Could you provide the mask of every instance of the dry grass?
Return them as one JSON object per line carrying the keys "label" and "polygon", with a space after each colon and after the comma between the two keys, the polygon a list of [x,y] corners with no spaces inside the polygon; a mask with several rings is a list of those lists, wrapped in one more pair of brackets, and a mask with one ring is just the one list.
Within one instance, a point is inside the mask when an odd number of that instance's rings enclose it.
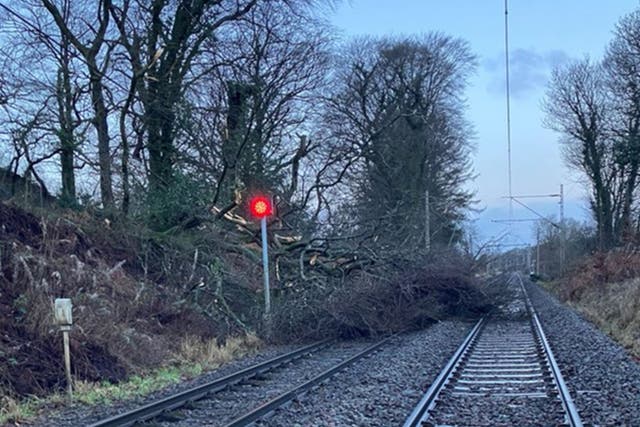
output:
{"label": "dry grass", "polygon": [[179,351],[175,354],[174,359],[178,364],[195,365],[200,365],[205,370],[214,369],[248,353],[256,351],[262,347],[262,342],[254,333],[239,337],[234,337],[227,339],[225,345],[219,345],[216,339],[203,340],[202,338],[195,336],[188,336],[184,338],[180,344]]}
{"label": "dry grass", "polygon": [[597,253],[587,258],[582,262],[570,273],[567,279],[545,286],[584,315],[601,329],[626,348],[637,357],[640,357],[640,252],[636,249],[628,247],[616,249],[606,253]]}
{"label": "dry grass", "polygon": [[598,286],[593,286],[583,290],[579,298],[570,302],[571,304],[612,337],[633,353],[636,357],[640,357],[640,278],[614,283],[609,283]]}
{"label": "dry grass", "polygon": [[0,425],[11,422],[17,424],[35,416],[38,404],[36,400],[20,401],[7,396],[2,396],[0,399]]}
{"label": "dry grass", "polygon": [[562,299],[571,300],[578,298],[582,292],[592,287],[610,283],[616,283],[635,278],[640,276],[640,250],[633,248],[627,247],[625,248],[618,248],[609,252],[599,252],[594,254],[575,266],[572,272],[568,275],[568,279],[564,281],[560,289]]}

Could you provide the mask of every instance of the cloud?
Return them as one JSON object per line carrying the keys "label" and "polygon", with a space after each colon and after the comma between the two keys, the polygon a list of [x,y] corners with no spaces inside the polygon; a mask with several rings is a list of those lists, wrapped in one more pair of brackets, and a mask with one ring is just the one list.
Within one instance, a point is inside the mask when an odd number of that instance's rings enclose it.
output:
{"label": "cloud", "polygon": [[[553,50],[540,53],[533,49],[525,49],[519,48],[510,52],[510,87],[511,95],[517,98],[522,97],[537,89],[545,86],[551,71],[555,67],[563,64],[571,59],[567,53],[561,50]],[[490,93],[503,96],[505,92],[505,72],[504,53],[495,57],[482,60],[482,67],[490,76],[490,81],[486,88]]]}

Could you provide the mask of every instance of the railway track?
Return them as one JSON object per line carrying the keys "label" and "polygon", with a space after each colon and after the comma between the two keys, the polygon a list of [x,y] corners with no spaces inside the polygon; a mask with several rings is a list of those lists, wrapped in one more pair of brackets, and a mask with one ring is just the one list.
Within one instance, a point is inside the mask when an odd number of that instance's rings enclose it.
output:
{"label": "railway track", "polygon": [[475,326],[404,423],[404,427],[427,426],[454,426],[561,425],[581,427],[582,423],[561,374],[536,313],[529,301],[519,276],[514,275],[509,283],[517,295],[516,303],[489,318],[483,318]]}
{"label": "railway track", "polygon": [[[515,297],[511,303],[476,324],[404,423],[404,427],[423,426],[458,426],[563,425],[575,427],[583,425],[570,396],[536,313],[529,301],[519,276],[514,275],[509,284]],[[330,378],[345,368],[372,353],[388,342],[388,338],[363,348],[362,343],[347,351],[342,350],[331,353],[332,342],[326,341],[310,345],[195,388],[169,397],[117,416],[94,423],[89,427],[106,427],[140,425],[169,426],[214,425],[232,427],[252,425]],[[299,364],[308,359],[307,368],[299,368],[294,380],[270,382],[270,375],[295,361]],[[250,387],[259,391],[244,393]]]}
{"label": "railway track", "polygon": [[182,414],[178,416],[171,415],[179,411],[188,412],[199,408],[201,402],[211,399],[213,406],[220,406],[218,401],[214,400],[215,396],[246,384],[252,388],[264,383],[264,387],[268,387],[268,381],[265,381],[265,374],[276,371],[297,360],[313,354],[319,355],[324,351],[330,350],[332,342],[328,340],[313,344],[250,367],[214,381],[168,397],[127,412],[93,423],[88,427],[117,427],[139,425],[152,421],[154,426],[162,424],[193,425],[219,425],[229,427],[236,427],[249,425],[287,404],[300,395],[326,381],[340,371],[376,351],[392,337],[388,337],[346,356],[322,354],[325,364],[331,365],[306,381],[298,381],[297,385],[289,387],[269,399],[256,402],[249,409],[235,413],[235,407],[225,413],[224,408],[217,408],[219,412],[208,414],[205,407],[204,420],[201,414],[192,420]]}

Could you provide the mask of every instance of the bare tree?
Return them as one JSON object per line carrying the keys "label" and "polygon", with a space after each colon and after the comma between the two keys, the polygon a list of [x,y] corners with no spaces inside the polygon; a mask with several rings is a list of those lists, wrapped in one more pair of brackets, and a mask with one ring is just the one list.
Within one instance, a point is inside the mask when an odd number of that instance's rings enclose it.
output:
{"label": "bare tree", "polygon": [[92,121],[96,131],[99,162],[101,198],[104,208],[108,211],[112,211],[114,207],[114,202],[111,167],[110,138],[108,126],[108,113],[104,93],[105,89],[103,82],[110,55],[109,52],[104,52],[108,47],[106,41],[106,34],[109,27],[111,0],[100,0],[95,7],[96,20],[98,24],[96,28],[87,22],[77,28],[72,28],[71,19],[75,23],[85,21],[72,16],[71,0],[62,0],[58,6],[49,0],[41,0],[44,6],[53,18],[60,31],[65,42],[72,45],[81,55],[86,65],[89,77],[89,85],[94,116]]}
{"label": "bare tree", "polygon": [[562,134],[565,160],[568,165],[583,173],[588,180],[591,190],[591,206],[597,225],[600,247],[607,248],[614,244],[616,240],[614,233],[614,212],[617,208],[615,201],[620,188],[619,183],[620,173],[614,154],[613,142],[609,129],[611,114],[611,105],[607,90],[606,79],[601,65],[586,59],[570,63],[554,70],[547,91],[543,107],[546,114],[545,126]]}
{"label": "bare tree", "polygon": [[194,125],[182,129],[183,133],[193,132],[189,139],[191,149],[183,150],[188,161],[210,177],[216,189],[213,204],[233,206],[237,192],[267,191],[278,195],[280,202],[280,214],[286,216],[298,191],[301,163],[318,146],[306,136],[319,96],[318,92],[325,82],[329,55],[329,39],[323,34],[324,24],[311,17],[309,13],[264,2],[228,27],[228,31],[213,43],[209,42],[204,45],[220,65],[191,90],[209,94],[206,98],[195,95],[189,97]]}
{"label": "bare tree", "polygon": [[175,2],[166,0],[156,1],[149,5],[145,1],[125,0],[116,4],[109,4],[110,11],[120,34],[119,40],[127,52],[137,96],[143,108],[143,123],[146,136],[144,147],[138,144],[133,154],[138,156],[143,147],[149,152],[149,181],[151,194],[161,196],[171,184],[174,164],[176,160],[175,139],[177,128],[178,109],[188,87],[210,69],[210,65],[200,61],[204,42],[214,37],[215,32],[226,24],[243,16],[255,6],[257,0],[232,1],[228,0],[194,1],[186,0]]}
{"label": "bare tree", "polygon": [[632,210],[634,206],[636,192],[639,183],[638,174],[640,170],[640,11],[635,11],[622,18],[617,25],[614,34],[614,38],[609,45],[603,62],[607,77],[608,87],[611,93],[612,115],[611,130],[612,136],[615,140],[613,147],[616,153],[616,160],[623,187],[620,196],[621,207],[618,212],[615,233],[624,240],[630,238],[633,233],[632,226]]}
{"label": "bare tree", "polygon": [[539,245],[535,250],[534,259],[540,262],[537,269],[543,277],[552,278],[561,277],[566,269],[561,262],[560,252],[565,250],[565,264],[570,267],[582,260],[596,249],[596,235],[593,227],[585,223],[580,223],[573,219],[566,219],[563,231],[557,225],[557,218],[550,218],[536,222],[534,229]]}
{"label": "bare tree", "polygon": [[[76,160],[86,123],[80,103],[83,93],[82,77],[77,77],[77,68],[80,64],[68,38],[55,30],[55,26],[44,11],[36,5],[24,4],[22,8],[12,9],[1,3],[1,8],[6,12],[8,28],[18,30],[5,35],[10,38],[2,48],[8,59],[3,70],[12,78],[7,80],[7,90],[10,86],[12,102],[6,108],[6,123],[11,132],[14,154],[9,167],[15,177],[18,171],[31,175],[45,188],[45,182],[39,176],[35,166],[47,163],[59,154],[61,177],[61,196],[64,203],[72,205],[76,203]],[[12,49],[11,53],[5,50],[9,45]],[[26,167],[21,167],[22,162],[26,162]],[[56,138],[60,143],[53,143]]]}

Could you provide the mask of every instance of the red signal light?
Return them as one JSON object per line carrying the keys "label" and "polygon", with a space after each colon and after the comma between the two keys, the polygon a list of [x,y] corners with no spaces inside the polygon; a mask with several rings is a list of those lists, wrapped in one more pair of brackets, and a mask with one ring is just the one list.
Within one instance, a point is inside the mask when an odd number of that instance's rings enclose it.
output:
{"label": "red signal light", "polygon": [[261,197],[256,197],[251,200],[250,205],[250,209],[252,214],[258,218],[262,218],[268,216],[272,214],[272,206],[270,201],[268,198],[260,196]]}

